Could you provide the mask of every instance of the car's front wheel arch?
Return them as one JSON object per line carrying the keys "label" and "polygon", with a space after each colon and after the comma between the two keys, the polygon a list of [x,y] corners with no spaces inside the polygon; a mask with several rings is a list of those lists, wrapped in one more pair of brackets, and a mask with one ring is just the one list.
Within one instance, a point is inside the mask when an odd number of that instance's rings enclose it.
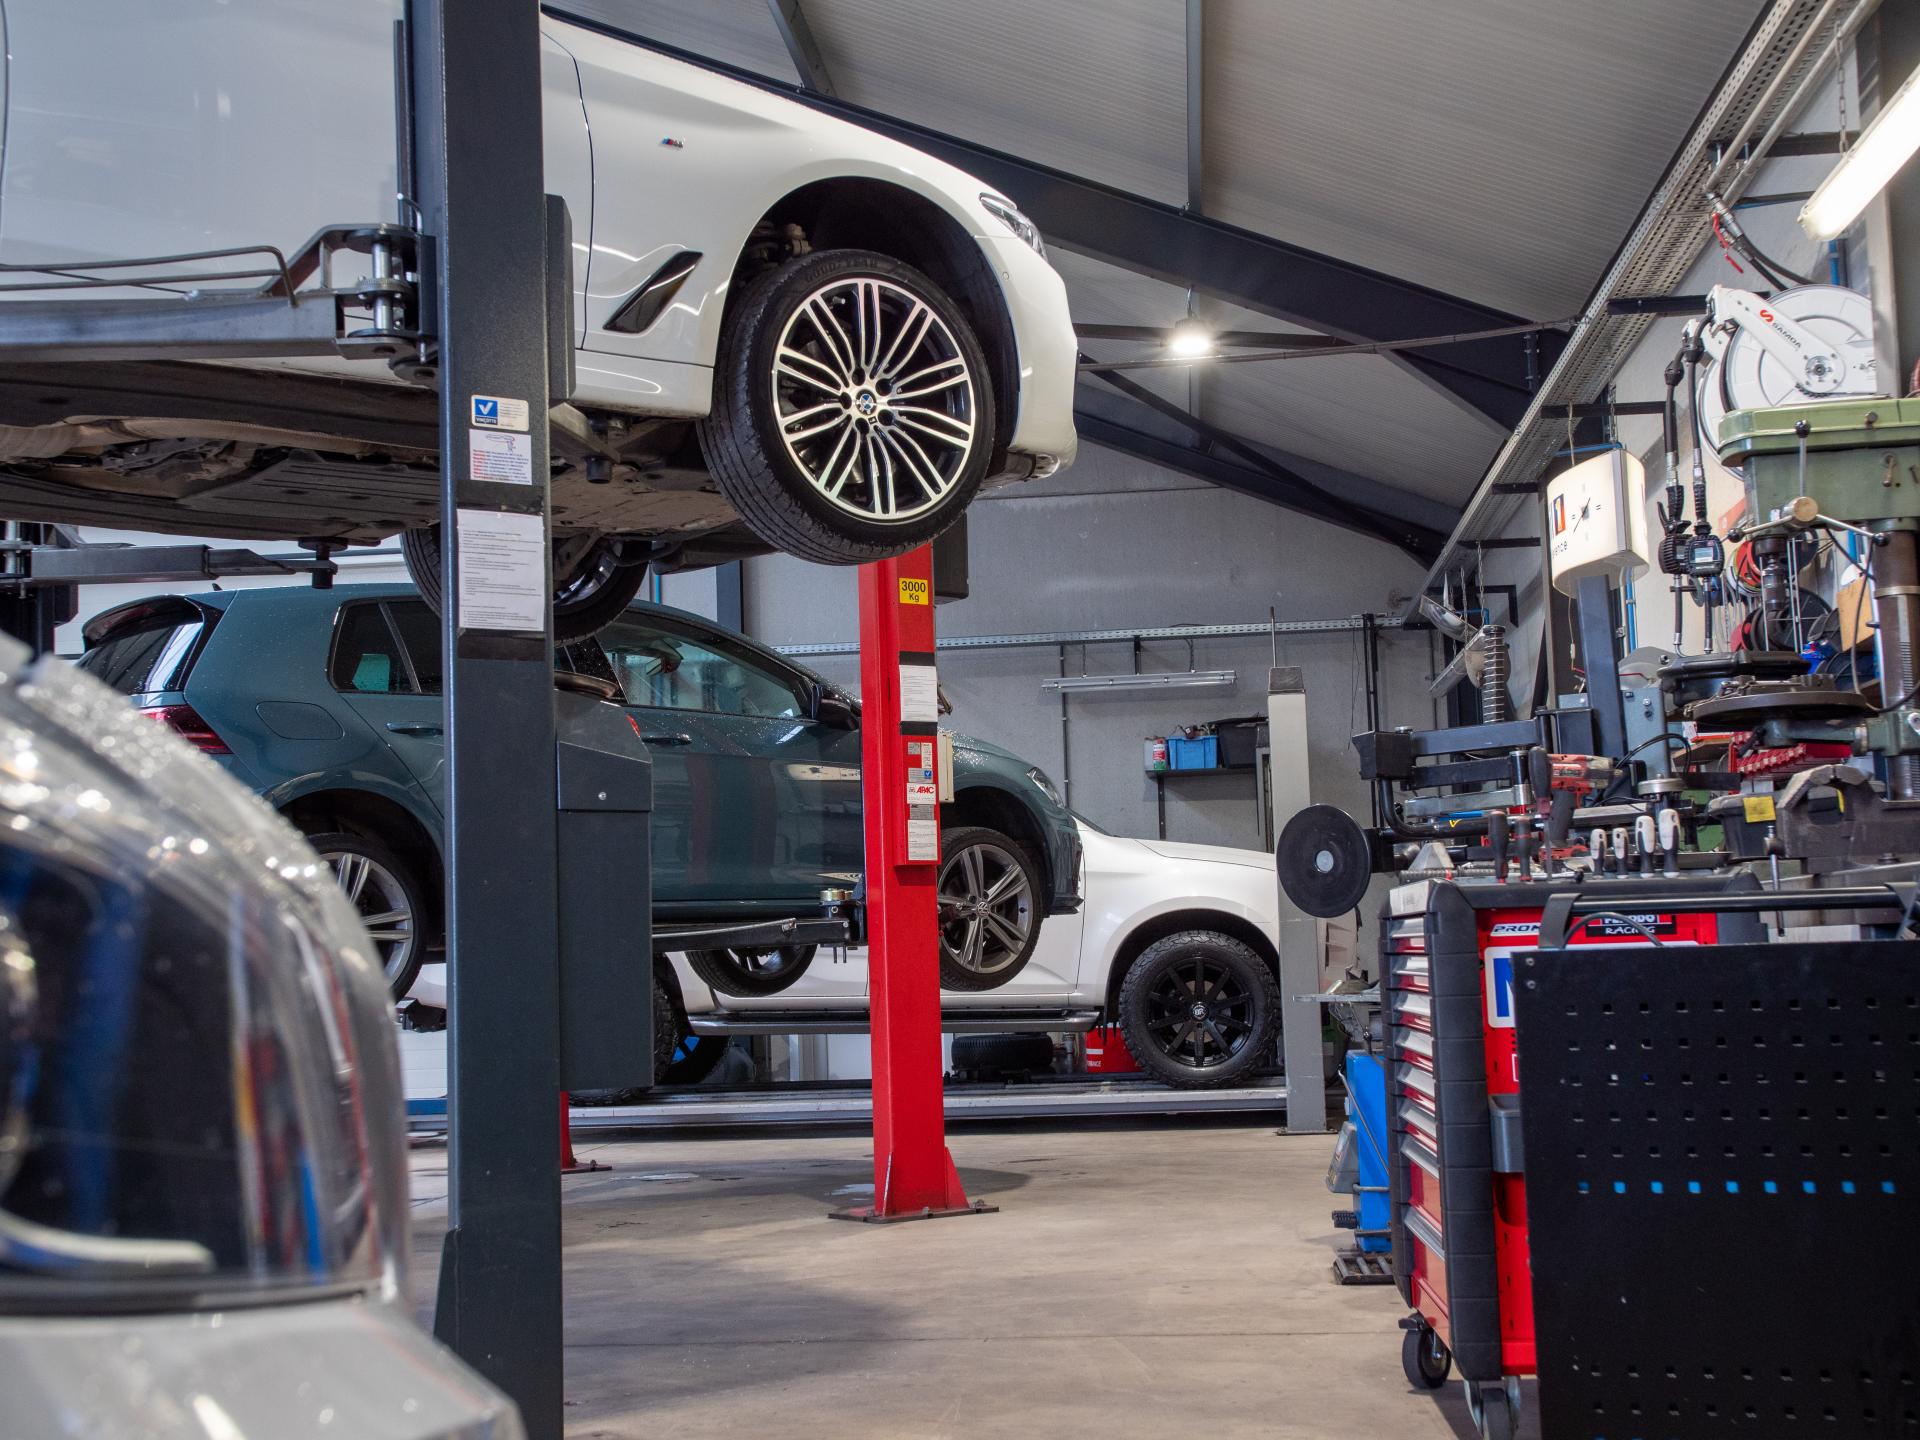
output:
{"label": "car's front wheel arch", "polygon": [[984,350],[994,398],[995,446],[988,470],[989,479],[1001,469],[1017,417],[1019,366],[1012,319],[998,281],[978,241],[946,209],[920,193],[888,181],[869,177],[841,176],[812,182],[781,197],[759,218],[737,257],[729,286],[729,305],[748,290],[747,282],[767,266],[767,245],[752,236],[784,237],[788,225],[798,226],[809,249],[866,249],[912,265],[940,287],[961,311]]}
{"label": "car's front wheel arch", "polygon": [[357,834],[378,841],[417,868],[423,888],[430,934],[435,940],[444,933],[445,876],[439,844],[423,823],[404,806],[391,799],[360,789],[313,790],[278,804],[279,813],[307,837],[330,832]]}
{"label": "car's front wheel arch", "polygon": [[1107,976],[1104,1019],[1114,1023],[1119,1017],[1119,997],[1125,978],[1134,961],[1155,943],[1172,935],[1190,931],[1213,931],[1238,941],[1254,951],[1278,979],[1280,958],[1271,938],[1254,923],[1231,912],[1200,908],[1187,908],[1148,917],[1127,933],[1114,952]]}
{"label": "car's front wheel arch", "polygon": [[1012,794],[991,784],[957,785],[955,797],[939,806],[942,827],[980,827],[999,831],[1018,841],[1041,872],[1045,911],[1050,912],[1057,891],[1053,854],[1042,828],[1032,810]]}

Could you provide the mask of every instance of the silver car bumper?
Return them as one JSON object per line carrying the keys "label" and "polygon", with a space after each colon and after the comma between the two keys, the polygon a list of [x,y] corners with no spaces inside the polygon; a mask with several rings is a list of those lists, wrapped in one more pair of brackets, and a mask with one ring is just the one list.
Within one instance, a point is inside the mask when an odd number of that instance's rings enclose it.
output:
{"label": "silver car bumper", "polygon": [[211,1312],[121,1316],[0,1318],[0,1407],[8,1440],[85,1436],[93,1440],[483,1440],[524,1440],[524,1430],[513,1404],[391,1306],[358,1298]]}

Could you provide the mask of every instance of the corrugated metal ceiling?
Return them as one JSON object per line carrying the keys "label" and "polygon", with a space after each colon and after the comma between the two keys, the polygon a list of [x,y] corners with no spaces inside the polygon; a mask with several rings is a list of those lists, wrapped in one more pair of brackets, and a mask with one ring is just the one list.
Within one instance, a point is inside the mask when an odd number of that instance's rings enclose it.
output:
{"label": "corrugated metal ceiling", "polygon": [[759,73],[773,79],[790,82],[795,78],[791,60],[770,18],[766,0],[564,0],[563,11],[638,34],[670,46]]}
{"label": "corrugated metal ceiling", "polygon": [[[1765,0],[1205,0],[1205,205],[1209,216],[1480,303],[1542,320],[1572,314],[1594,286]],[[858,105],[1159,201],[1186,200],[1185,5],[1174,0],[801,0],[836,93]],[[1457,505],[1468,495],[1503,436],[1395,361],[1360,356],[1216,367],[1198,385],[1203,418],[1246,438]],[[764,0],[564,0],[560,7],[787,82],[795,75]],[[1165,325],[1186,313],[1182,290],[1079,257],[1055,253],[1082,322]],[[1131,372],[1157,394],[1185,405],[1189,387],[1180,372]],[[1274,321],[1203,301],[1201,314],[1221,325],[1270,330]],[[1142,353],[1140,346],[1089,346],[1108,360]]]}
{"label": "corrugated metal ceiling", "polygon": [[1532,319],[1563,319],[1583,302],[1763,6],[1756,0],[1343,0],[1338,4],[1209,0],[1206,81],[1207,207],[1220,219]]}

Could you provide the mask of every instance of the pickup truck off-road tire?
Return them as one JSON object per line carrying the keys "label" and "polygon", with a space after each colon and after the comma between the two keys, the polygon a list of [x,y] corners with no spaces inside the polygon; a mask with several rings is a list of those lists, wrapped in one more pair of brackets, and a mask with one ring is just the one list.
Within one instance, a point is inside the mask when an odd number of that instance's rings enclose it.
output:
{"label": "pickup truck off-road tire", "polygon": [[[653,1044],[659,1085],[698,1085],[718,1068],[730,1044],[727,1036],[695,1036],[687,1025],[684,1014],[656,973],[653,982]],[[570,1100],[579,1106],[600,1106],[636,1103],[646,1095],[650,1087],[637,1086],[612,1089],[587,1089],[570,1092]]]}
{"label": "pickup truck off-road tire", "polygon": [[1167,1084],[1183,1087],[1223,1086],[1241,1082],[1272,1060],[1279,1025],[1281,994],[1272,970],[1256,952],[1240,940],[1215,931],[1195,930],[1177,933],[1155,942],[1134,959],[1123,980],[1119,1002],[1120,1020],[1128,1048],[1145,1071]]}
{"label": "pickup truck off-road tire", "polygon": [[942,989],[958,991],[985,991],[1005,985],[1025,968],[1035,948],[1044,911],[1044,884],[1041,869],[1023,845],[1000,831],[978,826],[959,826],[942,831],[938,894],[940,937],[939,970]]}
{"label": "pickup truck off-road tire", "polygon": [[900,555],[933,539],[963,513],[982,483],[996,441],[992,380],[982,345],[951,298],[917,269],[885,254],[829,248],[792,259],[753,278],[727,316],[716,359],[713,404],[697,431],[708,468],[726,499],[761,539],[805,560],[845,566]]}

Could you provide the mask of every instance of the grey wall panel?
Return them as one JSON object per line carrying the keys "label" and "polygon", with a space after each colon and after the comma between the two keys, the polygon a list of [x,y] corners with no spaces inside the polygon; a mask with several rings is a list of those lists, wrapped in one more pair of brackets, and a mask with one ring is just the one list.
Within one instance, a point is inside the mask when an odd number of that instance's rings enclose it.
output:
{"label": "grey wall panel", "polygon": [[1049,0],[1035,4],[955,4],[945,0],[806,0],[807,14],[839,94],[856,104],[1159,200],[1178,203],[1185,197],[1185,7],[1166,0]]}
{"label": "grey wall panel", "polygon": [[[1282,618],[1319,619],[1390,608],[1419,579],[1419,567],[1391,548],[1212,487],[1166,486],[1164,472],[1096,448],[1061,479],[1084,485],[1097,476],[1117,482],[1110,493],[1024,496],[1016,489],[977,502],[971,518],[972,595],[939,609],[939,632],[948,636],[1265,620],[1271,604]],[[1071,782],[1074,806],[1117,833],[1150,837],[1156,832],[1155,791],[1142,772],[1142,741],[1182,723],[1262,712],[1270,642],[1264,638],[1199,640],[1192,659],[1198,667],[1236,669],[1237,689],[1069,699],[1071,764],[1064,766],[1059,701],[1039,685],[1059,670],[1057,650],[951,651],[941,656],[942,684],[954,707],[952,727],[1001,744]],[[1365,723],[1357,636],[1334,633],[1280,637],[1280,661],[1307,670],[1315,798],[1364,814],[1368,800],[1356,776],[1349,735]],[[768,643],[854,639],[857,629],[853,573],[771,556],[746,563],[747,627]],[[1258,834],[1251,781],[1244,776],[1177,782],[1167,790],[1169,839],[1250,846]],[[1429,725],[1427,637],[1386,633],[1381,647],[1387,723]],[[1130,646],[1106,644],[1068,650],[1069,673],[1112,673],[1132,668]],[[1143,670],[1185,669],[1187,645],[1159,642],[1144,647]],[[817,657],[806,662],[841,684],[858,683],[853,657]]]}

